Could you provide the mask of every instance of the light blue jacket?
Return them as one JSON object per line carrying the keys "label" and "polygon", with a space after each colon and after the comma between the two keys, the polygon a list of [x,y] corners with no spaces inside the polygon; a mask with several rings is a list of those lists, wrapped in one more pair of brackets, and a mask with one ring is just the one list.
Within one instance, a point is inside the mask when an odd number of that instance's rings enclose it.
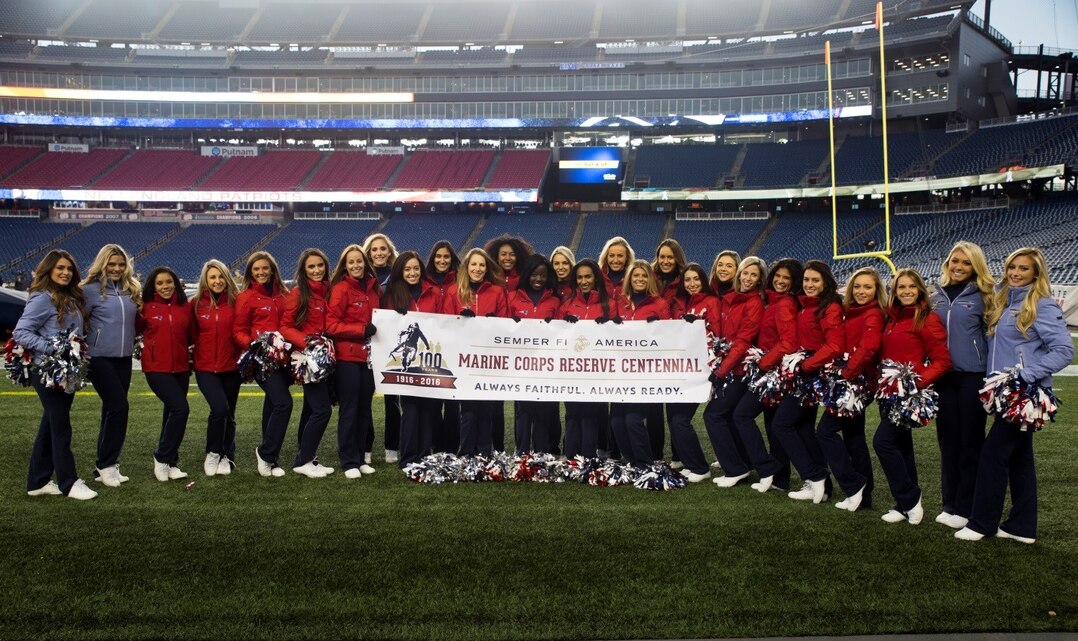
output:
{"label": "light blue jacket", "polygon": [[57,322],[57,309],[48,293],[43,291],[38,291],[31,294],[20,318],[13,332],[13,337],[17,343],[34,352],[33,363],[38,364],[45,355],[53,351],[48,339],[64,330],[74,329],[77,335],[83,336],[83,316],[76,310],[72,309],[66,314],[62,325]]}
{"label": "light blue jacket", "polygon": [[130,297],[130,293],[121,289],[118,282],[109,280],[105,288],[105,297],[101,297],[101,285],[97,282],[90,282],[83,287],[89,328],[87,336],[87,341],[91,357],[131,357],[133,349],[137,307]]}
{"label": "light blue jacket", "polygon": [[1074,346],[1060,307],[1056,301],[1049,297],[1038,300],[1036,321],[1027,331],[1028,338],[1023,336],[1016,325],[1022,304],[1031,285],[1010,289],[1006,308],[997,325],[995,334],[989,338],[988,372],[1004,370],[1018,364],[1022,365],[1021,375],[1024,380],[1048,387],[1052,385],[1052,375],[1069,365],[1074,357]]}
{"label": "light blue jacket", "polygon": [[984,317],[984,302],[981,294],[975,283],[969,282],[955,300],[951,301],[941,286],[937,284],[930,297],[930,303],[934,311],[940,318],[946,328],[948,347],[952,360],[952,371],[986,374],[987,346],[986,327]]}

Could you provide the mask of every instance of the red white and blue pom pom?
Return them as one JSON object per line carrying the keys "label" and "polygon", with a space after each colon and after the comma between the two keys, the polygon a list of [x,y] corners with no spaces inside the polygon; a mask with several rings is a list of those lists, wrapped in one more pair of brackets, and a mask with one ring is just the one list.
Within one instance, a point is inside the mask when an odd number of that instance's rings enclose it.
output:
{"label": "red white and blue pom pom", "polygon": [[1021,431],[1039,431],[1049,422],[1053,422],[1061,402],[1050,387],[1045,387],[1035,383],[1026,382],[1020,375],[1021,365],[1006,370],[994,372],[985,378],[985,385],[980,391],[980,398],[986,411],[1000,416],[1006,421],[1018,424]]}
{"label": "red white and blue pom pom", "polygon": [[133,345],[132,355],[135,360],[141,361],[144,347],[144,336],[141,334],[136,335]]}
{"label": "red white and blue pom pom", "polygon": [[86,385],[89,361],[88,347],[83,338],[70,329],[58,333],[49,338],[48,342],[51,348],[35,367],[43,384],[49,388],[72,394]]}
{"label": "red white and blue pom pom", "polygon": [[411,480],[427,484],[489,482],[502,482],[579,483],[599,487],[630,485],[644,490],[665,491],[686,487],[686,479],[673,471],[666,463],[660,463],[642,469],[607,459],[577,457],[564,461],[548,454],[527,454],[512,456],[502,452],[496,452],[489,456],[460,456],[444,453],[433,454],[405,467],[403,471]]}
{"label": "red white and blue pom pom", "polygon": [[708,366],[711,371],[717,371],[720,367],[724,358],[729,355],[732,348],[732,343],[724,338],[713,335],[709,336],[709,347]]}
{"label": "red white and blue pom pom", "polygon": [[938,395],[931,386],[919,388],[920,377],[909,364],[884,360],[881,366],[881,375],[876,396],[882,412],[886,412],[888,419],[897,426],[912,428],[925,426],[934,419],[938,413]]}
{"label": "red white and blue pom pom", "polygon": [[637,488],[652,491],[668,491],[687,487],[687,479],[673,470],[663,461],[641,471],[637,470],[638,474],[632,485]]}
{"label": "red white and blue pom pom", "polygon": [[852,380],[845,378],[842,373],[847,364],[847,358],[840,358],[824,366],[821,371],[821,378],[825,381],[824,386],[826,390],[821,402],[826,412],[839,418],[853,418],[863,415],[866,407],[870,403],[872,396],[867,380],[863,375],[859,375]]}
{"label": "red white and blue pom pom", "polygon": [[803,350],[784,356],[779,369],[781,381],[784,389],[784,393],[798,398],[802,407],[813,407],[819,404],[826,394],[826,381],[820,376],[805,372],[802,368],[802,363],[808,358],[809,353]]}
{"label": "red white and blue pom pom", "polygon": [[278,331],[262,333],[239,358],[237,362],[240,375],[243,381],[247,382],[256,381],[263,381],[271,374],[290,363],[289,353],[292,346]]}
{"label": "red white and blue pom pom", "polygon": [[32,376],[32,365],[33,353],[16,342],[13,338],[9,338],[4,347],[4,365],[8,378],[16,385],[27,387],[31,386]]}
{"label": "red white and blue pom pom", "polygon": [[325,335],[314,335],[307,337],[307,346],[300,352],[293,352],[292,357],[292,368],[294,381],[299,384],[316,383],[327,380],[333,373],[336,363],[334,343]]}

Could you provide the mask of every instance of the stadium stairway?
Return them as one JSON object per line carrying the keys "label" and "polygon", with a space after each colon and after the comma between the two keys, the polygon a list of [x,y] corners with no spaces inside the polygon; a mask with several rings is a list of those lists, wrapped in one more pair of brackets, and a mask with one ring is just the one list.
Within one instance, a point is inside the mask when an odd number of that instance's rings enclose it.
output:
{"label": "stadium stairway", "polygon": [[409,156],[405,155],[404,157],[387,179],[383,187],[388,190],[393,189],[396,182],[408,163]]}
{"label": "stadium stairway", "polygon": [[586,220],[589,214],[583,212],[579,215],[571,235],[568,247],[574,254],[577,252],[584,234],[586,224]]}
{"label": "stadium stairway", "polygon": [[469,234],[460,247],[456,248],[458,254],[462,254],[469,248],[475,247],[489,218],[490,213],[483,213],[479,218]]}
{"label": "stadium stairway", "polygon": [[167,233],[145,248],[132,257],[132,261],[137,263],[137,262],[171,240],[182,232],[185,227],[178,225]]}
{"label": "stadium stairway", "polygon": [[59,246],[66,239],[82,230],[82,226],[75,225],[58,236],[38,245],[24,254],[12,259],[6,263],[0,265],[0,274],[5,274],[12,270],[21,263],[30,259],[39,254],[43,254],[48,250]]}
{"label": "stadium stairway", "polygon": [[242,269],[246,263],[247,257],[255,252],[262,250],[266,245],[283,232],[287,225],[277,225],[275,229],[268,233],[236,259],[234,259],[228,267],[233,270]]}
{"label": "stadium stairway", "polygon": [[321,158],[314,165],[308,173],[296,186],[296,190],[302,190],[306,188],[308,184],[320,170],[329,160],[333,152],[328,153],[323,152]]}
{"label": "stadium stairway", "polygon": [[495,151],[495,155],[490,164],[480,184],[480,188],[484,189],[488,186],[496,171],[503,157],[503,150],[499,148]]}
{"label": "stadium stairway", "polygon": [[750,246],[746,253],[749,256],[758,256],[761,248],[779,223],[779,216],[772,214],[767,223],[761,230]]}

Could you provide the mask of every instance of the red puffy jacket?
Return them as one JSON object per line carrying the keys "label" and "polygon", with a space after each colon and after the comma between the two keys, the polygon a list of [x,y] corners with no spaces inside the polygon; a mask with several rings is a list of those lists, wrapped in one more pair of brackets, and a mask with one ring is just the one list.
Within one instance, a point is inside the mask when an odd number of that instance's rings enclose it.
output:
{"label": "red puffy jacket", "polygon": [[[442,313],[442,305],[445,301],[441,298],[439,288],[426,281],[421,281],[420,286],[420,293],[418,298],[409,298],[408,311],[432,313]],[[393,309],[387,297],[382,297],[382,307],[385,309]]]}
{"label": "red puffy jacket", "polygon": [[142,371],[150,373],[181,373],[190,371],[189,350],[194,338],[194,326],[190,302],[177,303],[175,294],[169,301],[164,301],[153,293],[144,304],[136,322],[139,332],[143,334]]}
{"label": "red puffy jacket", "polygon": [[440,313],[445,300],[449,292],[456,289],[456,271],[449,271],[441,283],[436,282],[428,272],[424,282],[430,285],[435,291],[436,301],[436,313]]}
{"label": "red puffy jacket", "polygon": [[692,314],[704,320],[708,334],[717,335],[721,328],[721,302],[716,296],[699,292],[690,296],[688,301],[676,297],[671,305],[671,318],[680,319],[686,315]]}
{"label": "red puffy jacket", "polygon": [[509,317],[543,320],[550,318],[556,318],[562,301],[549,290],[543,290],[538,305],[534,303],[526,290],[516,289],[511,292],[508,302]]}
{"label": "red puffy jacket", "polygon": [[731,342],[732,346],[728,355],[723,358],[717,375],[722,378],[731,372],[740,375],[744,373],[743,358],[756,341],[765,309],[763,300],[758,292],[749,292],[745,293],[732,291],[722,298],[720,336]]}
{"label": "red puffy jacket", "polygon": [[329,281],[309,282],[311,294],[307,302],[307,313],[302,325],[296,326],[300,294],[300,290],[298,286],[293,289],[286,298],[285,310],[279,331],[285,339],[297,350],[305,349],[307,345],[306,336],[323,334],[327,332],[327,321],[326,314],[328,302],[329,286]]}
{"label": "red puffy jacket", "polygon": [[900,306],[889,311],[889,321],[884,330],[880,358],[912,365],[914,371],[922,377],[922,387],[931,385],[950,369],[952,363],[947,344],[946,330],[939,316],[931,312],[923,301],[920,306],[927,311],[923,326],[919,329],[914,328],[915,306]]}
{"label": "red puffy jacket", "polygon": [[233,333],[235,341],[241,350],[246,350],[252,341],[265,332],[279,331],[285,307],[285,294],[277,289],[275,284],[271,284],[272,289],[269,294],[264,286],[253,283],[249,288],[239,294],[236,300]]}
{"label": "red puffy jacket", "polygon": [[846,340],[846,351],[849,355],[848,362],[842,374],[848,380],[863,374],[870,379],[876,378],[876,368],[882,340],[882,334],[886,320],[883,311],[875,301],[862,305],[854,305],[847,309],[845,316]]}
{"label": "red puffy jacket", "polygon": [[573,316],[580,320],[594,320],[604,316],[609,320],[621,315],[620,306],[617,299],[608,299],[605,315],[601,304],[598,291],[592,290],[586,297],[575,289],[572,296],[562,303],[558,315],[559,319],[564,319],[568,316]]}
{"label": "red puffy jacket", "polygon": [[229,303],[227,294],[222,294],[213,306],[211,301],[213,294],[209,291],[205,291],[200,300],[195,302],[192,308],[195,323],[194,356],[194,371],[215,373],[232,372],[238,371],[237,362],[240,352],[233,337],[234,329],[235,307]]}
{"label": "red puffy jacket", "polygon": [[843,355],[846,345],[842,306],[836,302],[829,303],[821,317],[816,317],[821,299],[816,296],[799,296],[802,308],[797,318],[797,333],[801,349],[808,350],[812,354],[801,363],[802,370],[809,373],[814,372],[824,365]]}
{"label": "red puffy jacket", "polygon": [[614,283],[610,276],[610,271],[608,267],[600,268],[606,284],[609,299],[610,298],[616,298],[620,300],[623,296],[623,290],[624,280],[627,276],[627,270],[623,270],[620,275],[621,279],[616,283]]}
{"label": "red puffy jacket", "polygon": [[490,316],[504,318],[508,317],[508,306],[506,289],[489,281],[483,281],[477,291],[473,293],[473,302],[469,305],[464,304],[455,288],[449,292],[443,303],[442,310],[444,314],[458,315],[465,309],[470,309],[478,317]]}
{"label": "red puffy jacket", "polygon": [[798,309],[796,300],[793,295],[767,290],[768,299],[761,322],[757,346],[765,351],[758,365],[761,370],[768,370],[778,365],[784,356],[796,351],[798,345],[797,326]]}
{"label": "red puffy jacket", "polygon": [[673,308],[673,303],[676,298],[681,282],[680,274],[667,283],[663,281],[657,271],[655,277],[660,296]]}
{"label": "red puffy jacket", "polygon": [[656,317],[659,320],[668,320],[671,318],[670,307],[666,300],[658,296],[653,296],[649,295],[638,304],[634,304],[631,298],[622,297],[620,305],[621,313],[624,319],[628,321],[645,321],[652,317]]}
{"label": "red puffy jacket", "polygon": [[332,287],[326,312],[327,318],[327,332],[334,341],[337,359],[346,362],[367,362],[369,352],[365,333],[372,320],[372,310],[378,307],[379,302],[370,285],[376,282],[374,278],[366,278],[359,280],[346,276]]}

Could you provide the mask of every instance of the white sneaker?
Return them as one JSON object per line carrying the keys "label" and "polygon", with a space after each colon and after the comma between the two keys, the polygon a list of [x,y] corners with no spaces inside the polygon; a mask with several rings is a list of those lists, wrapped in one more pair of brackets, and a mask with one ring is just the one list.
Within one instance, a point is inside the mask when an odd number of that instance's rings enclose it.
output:
{"label": "white sneaker", "polygon": [[216,474],[220,476],[226,476],[231,474],[233,465],[231,460],[226,456],[222,455],[217,466]]}
{"label": "white sneaker", "polygon": [[397,463],[399,460],[399,454],[397,450],[388,450],[388,448],[385,452],[385,463]]}
{"label": "white sneaker", "polygon": [[812,500],[813,504],[818,504],[823,501],[826,493],[825,490],[826,483],[822,480],[818,481],[805,481],[801,489],[797,491],[792,491],[788,493],[788,497],[795,500]]}
{"label": "white sneaker", "polygon": [[165,482],[169,480],[169,474],[170,466],[166,463],[161,463],[154,458],[154,476],[158,481]]}
{"label": "white sneaker", "polygon": [[372,462],[372,457],[371,452],[365,452],[364,457],[364,463],[369,466]]}
{"label": "white sneaker", "polygon": [[350,468],[346,470],[345,469],[344,474],[345,478],[350,479],[358,479],[362,477],[362,473],[360,469],[356,468]]}
{"label": "white sneaker", "polygon": [[917,503],[907,514],[907,519],[911,525],[917,525],[922,521],[924,514],[924,510],[920,498]]}
{"label": "white sneaker", "polygon": [[849,510],[850,497],[835,504],[835,507],[842,510]]}
{"label": "white sneaker", "polygon": [[179,468],[171,465],[168,469],[168,480],[177,480],[187,478],[188,474],[184,472]]}
{"label": "white sneaker", "polygon": [[206,457],[204,461],[204,472],[206,476],[215,476],[221,459],[220,454],[211,452],[206,454]]}
{"label": "white sneaker", "polygon": [[98,496],[98,493],[89,488],[80,478],[73,485],[69,491],[67,497],[78,500],[89,500]]}
{"label": "white sneaker", "polygon": [[61,495],[63,494],[56,482],[50,480],[49,482],[37,489],[27,491],[28,496],[32,497],[49,495],[50,496]]}
{"label": "white sneaker", "polygon": [[860,506],[863,500],[863,494],[867,486],[864,486],[854,494],[850,496],[844,501],[842,502],[846,504],[845,510],[846,509],[851,512],[855,512]]}
{"label": "white sneaker", "polygon": [[967,518],[945,512],[941,512],[935,519],[935,521],[957,530],[965,527],[968,522]]}
{"label": "white sneaker", "polygon": [[676,471],[681,470],[684,468],[683,462],[676,460],[670,462],[671,469]]}
{"label": "white sneaker", "polygon": [[714,484],[722,488],[731,488],[738,484],[742,480],[748,477],[749,473],[747,472],[743,474],[734,476],[724,476],[713,479]]}
{"label": "white sneaker", "polygon": [[711,467],[715,469],[721,469],[721,464],[717,460],[711,463]]}
{"label": "white sneaker", "polygon": [[130,479],[129,477],[124,475],[120,472],[118,468],[118,464],[111,466],[115,469],[118,480],[122,483],[127,483]]}
{"label": "white sneaker", "polygon": [[317,465],[312,461],[300,466],[294,467],[292,472],[311,478],[324,478],[327,474],[323,471],[327,468]]}
{"label": "white sneaker", "polygon": [[761,493],[765,493],[771,489],[772,489],[773,476],[769,476],[761,478],[758,482],[750,484],[751,488]]}
{"label": "white sneaker", "polygon": [[[955,532],[954,536],[956,539],[968,541],[979,541],[983,539],[984,535],[967,527],[963,527],[963,528]],[[998,529],[997,531],[997,537],[998,535]]]}
{"label": "white sneaker", "polygon": [[274,465],[276,466],[272,466],[270,476],[278,478],[286,476],[286,471],[279,466]]}
{"label": "white sneaker", "polygon": [[935,522],[949,526],[952,519],[954,515],[945,511],[943,511],[934,518]]}
{"label": "white sneaker", "polygon": [[698,483],[711,478],[711,474],[709,470],[701,474],[697,474],[687,469],[682,470],[682,474],[689,483]]}
{"label": "white sneaker", "polygon": [[267,477],[273,476],[271,464],[261,459],[257,446],[255,452],[257,464],[257,470],[260,476]]}
{"label": "white sneaker", "polygon": [[375,473],[377,471],[373,467],[368,464],[363,464],[358,468],[360,472],[364,475],[370,475]]}
{"label": "white sneaker", "polygon": [[107,487],[119,487],[122,482],[118,470],[118,466],[113,465],[102,469],[101,468],[95,469],[97,480]]}
{"label": "white sneaker", "polygon": [[1025,537],[1012,534],[999,527],[995,535],[998,538],[1014,540],[1026,544],[1031,544],[1035,543],[1035,538]]}
{"label": "white sneaker", "polygon": [[881,516],[881,520],[882,520],[888,523],[898,523],[907,519],[906,515],[899,511],[892,509],[887,512]]}
{"label": "white sneaker", "polygon": [[316,459],[313,463],[319,470],[323,476],[329,476],[335,472],[335,468],[324,466],[319,463]]}

